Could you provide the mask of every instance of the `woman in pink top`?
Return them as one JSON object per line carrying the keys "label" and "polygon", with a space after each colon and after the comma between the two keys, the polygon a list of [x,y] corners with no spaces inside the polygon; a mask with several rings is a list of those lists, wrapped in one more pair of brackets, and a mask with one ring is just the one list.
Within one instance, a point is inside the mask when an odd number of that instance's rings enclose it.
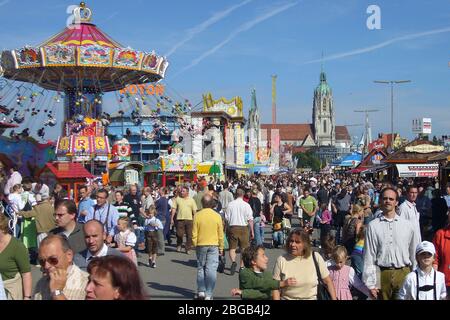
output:
{"label": "woman in pink top", "polygon": [[317,217],[320,223],[320,233],[321,243],[323,242],[323,238],[324,240],[330,232],[331,228],[331,225],[332,215],[328,208],[327,204],[324,203],[320,205],[321,215],[317,215]]}

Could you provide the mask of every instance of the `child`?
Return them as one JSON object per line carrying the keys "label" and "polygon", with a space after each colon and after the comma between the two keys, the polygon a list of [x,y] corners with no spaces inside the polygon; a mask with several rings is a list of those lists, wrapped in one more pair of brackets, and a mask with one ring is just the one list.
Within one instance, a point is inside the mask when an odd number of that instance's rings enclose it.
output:
{"label": "child", "polygon": [[147,242],[147,250],[149,257],[149,261],[148,266],[156,269],[156,263],[158,247],[158,230],[163,230],[163,225],[161,221],[156,217],[156,207],[152,204],[146,212],[146,217],[144,225],[145,235]]}
{"label": "child", "polygon": [[256,246],[250,246],[243,251],[242,257],[245,268],[239,272],[239,289],[235,288],[230,291],[233,296],[241,296],[242,299],[260,299],[264,300],[271,299],[271,291],[288,286],[294,286],[297,282],[295,278],[289,278],[283,281],[274,280],[271,273],[266,271],[268,263],[268,258],[265,254],[265,248],[261,245]]}
{"label": "child", "polygon": [[336,296],[338,300],[354,300],[350,291],[350,287],[354,287],[369,297],[369,290],[361,280],[361,279],[355,276],[355,272],[353,268],[346,265],[347,257],[347,251],[344,246],[335,246],[337,247],[333,250],[332,259],[333,264],[327,268],[330,270],[330,278],[332,279],[336,292]]}
{"label": "child", "polygon": [[399,296],[399,300],[445,300],[447,295],[445,280],[445,274],[433,269],[433,264],[436,252],[433,243],[424,240],[423,242],[419,243],[416,249],[417,268],[406,276],[402,288],[400,289]]}
{"label": "child", "polygon": [[114,236],[114,241],[119,251],[126,256],[137,266],[137,260],[136,253],[134,249],[137,239],[135,234],[129,227],[129,218],[125,216],[119,218],[118,221],[115,235]]}
{"label": "child", "polygon": [[330,261],[332,256],[333,251],[336,245],[335,241],[335,237],[330,233],[326,236],[327,237],[321,238],[321,254],[326,263],[328,267],[331,263]]}
{"label": "child", "polygon": [[350,216],[345,220],[342,232],[342,243],[346,248],[348,253],[353,250],[356,240],[356,235],[358,234],[359,230],[363,224],[364,208],[356,204],[352,206],[352,211]]}
{"label": "child", "polygon": [[322,243],[322,239],[326,238],[330,232],[331,228],[331,223],[332,217],[331,213],[328,209],[328,205],[327,203],[323,203],[320,207],[321,211],[321,215],[317,215],[317,219],[319,220],[320,226],[320,237]]}

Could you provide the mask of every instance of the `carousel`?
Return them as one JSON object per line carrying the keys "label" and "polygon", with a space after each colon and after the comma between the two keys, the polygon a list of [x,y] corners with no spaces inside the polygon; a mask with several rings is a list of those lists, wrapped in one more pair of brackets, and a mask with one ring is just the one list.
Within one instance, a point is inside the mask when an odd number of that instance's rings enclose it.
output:
{"label": "carousel", "polygon": [[[115,99],[114,111],[123,116],[127,110],[131,110],[131,117],[136,126],[142,122],[142,113],[145,108],[153,123],[153,129],[147,132],[143,130],[139,133],[145,139],[154,140],[160,138],[161,134],[172,135],[161,120],[161,113],[169,113],[177,117],[180,130],[185,134],[194,134],[192,127],[185,119],[192,106],[188,99],[183,99],[179,103],[165,93],[157,95],[147,90],[139,90],[135,93],[128,88],[147,86],[163,79],[169,63],[165,57],[157,55],[154,51],[148,52],[135,50],[125,46],[114,40],[92,23],[92,10],[83,2],[73,10],[73,22],[62,31],[36,46],[26,46],[12,50],[7,50],[0,53],[0,111],[3,115],[1,129],[8,129],[19,126],[24,129],[20,133],[10,130],[10,137],[17,136],[26,137],[35,132],[40,139],[45,140],[47,127],[61,126],[61,133],[56,142],[55,160],[59,162],[73,162],[80,163],[96,177],[109,170],[109,162],[128,162],[130,155],[122,149],[112,150],[111,146],[115,144],[123,145],[122,137],[118,137],[116,142],[110,143],[106,131],[112,115],[103,111],[103,100],[108,94]],[[57,121],[57,115],[61,113],[62,108],[64,116],[62,122]],[[110,169],[127,167],[121,164]],[[55,166],[63,168],[68,166]]]}

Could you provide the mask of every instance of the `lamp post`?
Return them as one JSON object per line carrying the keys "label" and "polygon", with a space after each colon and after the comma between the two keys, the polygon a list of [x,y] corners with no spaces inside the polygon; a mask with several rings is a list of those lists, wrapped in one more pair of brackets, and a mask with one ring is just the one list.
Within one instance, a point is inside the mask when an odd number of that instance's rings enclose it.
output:
{"label": "lamp post", "polygon": [[394,136],[393,137],[394,131],[394,108],[393,104],[394,98],[393,90],[394,84],[408,83],[412,81],[410,80],[374,80],[374,83],[389,84],[391,85],[391,142],[391,148],[393,148],[393,144]]}

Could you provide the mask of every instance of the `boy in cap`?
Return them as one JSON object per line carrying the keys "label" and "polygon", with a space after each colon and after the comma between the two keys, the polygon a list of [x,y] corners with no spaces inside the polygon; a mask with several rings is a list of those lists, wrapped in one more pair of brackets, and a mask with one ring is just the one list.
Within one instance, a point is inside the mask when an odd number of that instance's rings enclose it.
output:
{"label": "boy in cap", "polygon": [[399,293],[399,300],[445,300],[447,295],[446,292],[445,278],[444,274],[434,269],[433,264],[435,257],[435,248],[432,242],[424,241],[419,243],[416,249],[416,259],[418,264],[416,269],[412,272],[408,274]]}

